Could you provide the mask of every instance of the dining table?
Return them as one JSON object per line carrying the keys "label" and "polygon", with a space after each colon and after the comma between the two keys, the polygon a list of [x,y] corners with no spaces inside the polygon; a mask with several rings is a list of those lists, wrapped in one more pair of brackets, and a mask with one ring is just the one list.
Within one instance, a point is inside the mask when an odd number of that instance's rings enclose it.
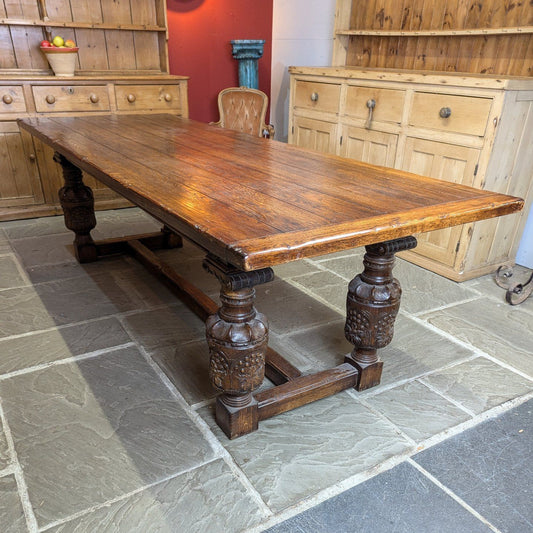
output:
{"label": "dining table", "polygon": [[[209,359],[209,379],[216,391],[216,421],[230,439],[256,431],[260,421],[350,388],[361,391],[380,384],[383,364],[377,351],[391,343],[401,298],[400,283],[392,276],[396,253],[416,247],[416,234],[515,213],[524,207],[520,198],[352,160],[238,132],[172,115],[110,114],[89,116],[39,117],[19,119],[19,126],[53,149],[55,161],[61,166],[65,185],[58,191],[66,226],[73,232],[76,258],[83,264],[117,253],[130,253],[157,275],[205,322]],[[276,265],[365,246],[365,252],[360,274],[356,272],[346,291],[346,318],[344,335],[354,348],[337,367],[304,374],[268,345],[269,321],[255,306],[255,286],[272,282]],[[161,222],[160,232],[96,241],[90,235],[96,225],[93,192],[82,180],[85,172]],[[220,302],[215,302],[161,259],[158,248],[179,248],[186,238],[205,251],[202,267],[220,281]],[[266,375],[273,385],[259,389]],[[278,312],[284,312],[280,302]]]}

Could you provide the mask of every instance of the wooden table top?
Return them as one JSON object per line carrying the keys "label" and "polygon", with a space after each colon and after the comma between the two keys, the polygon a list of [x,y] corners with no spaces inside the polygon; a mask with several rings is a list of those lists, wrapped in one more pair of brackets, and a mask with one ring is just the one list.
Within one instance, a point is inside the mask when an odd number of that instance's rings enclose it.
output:
{"label": "wooden table top", "polygon": [[258,138],[170,115],[109,115],[20,119],[20,125],[78,166],[163,222],[222,259],[244,270],[252,270],[306,257],[319,255],[515,212],[524,207],[521,199],[311,151],[275,141]]}

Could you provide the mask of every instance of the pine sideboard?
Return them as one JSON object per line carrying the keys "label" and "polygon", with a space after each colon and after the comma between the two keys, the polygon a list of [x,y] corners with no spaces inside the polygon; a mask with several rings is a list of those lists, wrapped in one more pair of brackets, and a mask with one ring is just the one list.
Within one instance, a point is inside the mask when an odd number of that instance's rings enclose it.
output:
{"label": "pine sideboard", "polygon": [[[519,196],[526,199],[526,215],[532,200],[533,136],[533,79],[514,77],[490,77],[472,74],[439,73],[396,69],[381,69],[349,67],[291,67],[289,127],[289,142],[316,150],[493,191]],[[494,271],[498,266],[513,263],[527,217],[516,215],[458,226],[420,236],[417,249],[402,254],[406,259],[456,281],[461,281]]]}
{"label": "pine sideboard", "polygon": [[[150,114],[163,112],[188,117],[187,76],[169,75],[167,40],[166,0],[38,0],[13,0],[0,5],[0,221],[56,214],[61,212],[56,190],[62,185],[61,169],[52,159],[52,150],[18,128],[17,119],[33,116],[77,116],[103,114]],[[71,77],[55,77],[39,47],[41,40],[50,39],[53,34],[74,40],[78,47],[75,75]],[[97,209],[119,207],[130,204],[110,190],[87,175],[86,180],[93,190]]]}

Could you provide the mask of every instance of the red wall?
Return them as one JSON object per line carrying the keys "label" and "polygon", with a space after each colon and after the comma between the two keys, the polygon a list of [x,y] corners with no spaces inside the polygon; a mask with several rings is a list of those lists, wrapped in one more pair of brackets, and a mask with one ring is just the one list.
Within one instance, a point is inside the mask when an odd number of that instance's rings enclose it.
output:
{"label": "red wall", "polygon": [[238,85],[238,61],[233,59],[230,41],[237,39],[265,39],[263,57],[258,60],[259,88],[270,96],[272,25],[273,0],[167,0],[167,12],[169,32],[168,46],[169,50],[170,73],[190,76],[189,85],[189,118],[206,122],[218,120],[217,97],[219,91],[224,88]]}

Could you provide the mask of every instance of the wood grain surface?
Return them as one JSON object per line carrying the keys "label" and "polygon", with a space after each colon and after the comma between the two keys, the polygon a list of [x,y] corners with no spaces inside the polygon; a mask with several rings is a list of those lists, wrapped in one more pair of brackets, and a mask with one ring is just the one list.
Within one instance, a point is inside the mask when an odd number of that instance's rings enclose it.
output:
{"label": "wood grain surface", "polygon": [[244,270],[253,270],[295,260],[516,212],[524,206],[521,199],[320,153],[211,126],[170,115],[130,116],[95,116],[22,119],[20,125],[78,166],[166,224],[222,259]]}

